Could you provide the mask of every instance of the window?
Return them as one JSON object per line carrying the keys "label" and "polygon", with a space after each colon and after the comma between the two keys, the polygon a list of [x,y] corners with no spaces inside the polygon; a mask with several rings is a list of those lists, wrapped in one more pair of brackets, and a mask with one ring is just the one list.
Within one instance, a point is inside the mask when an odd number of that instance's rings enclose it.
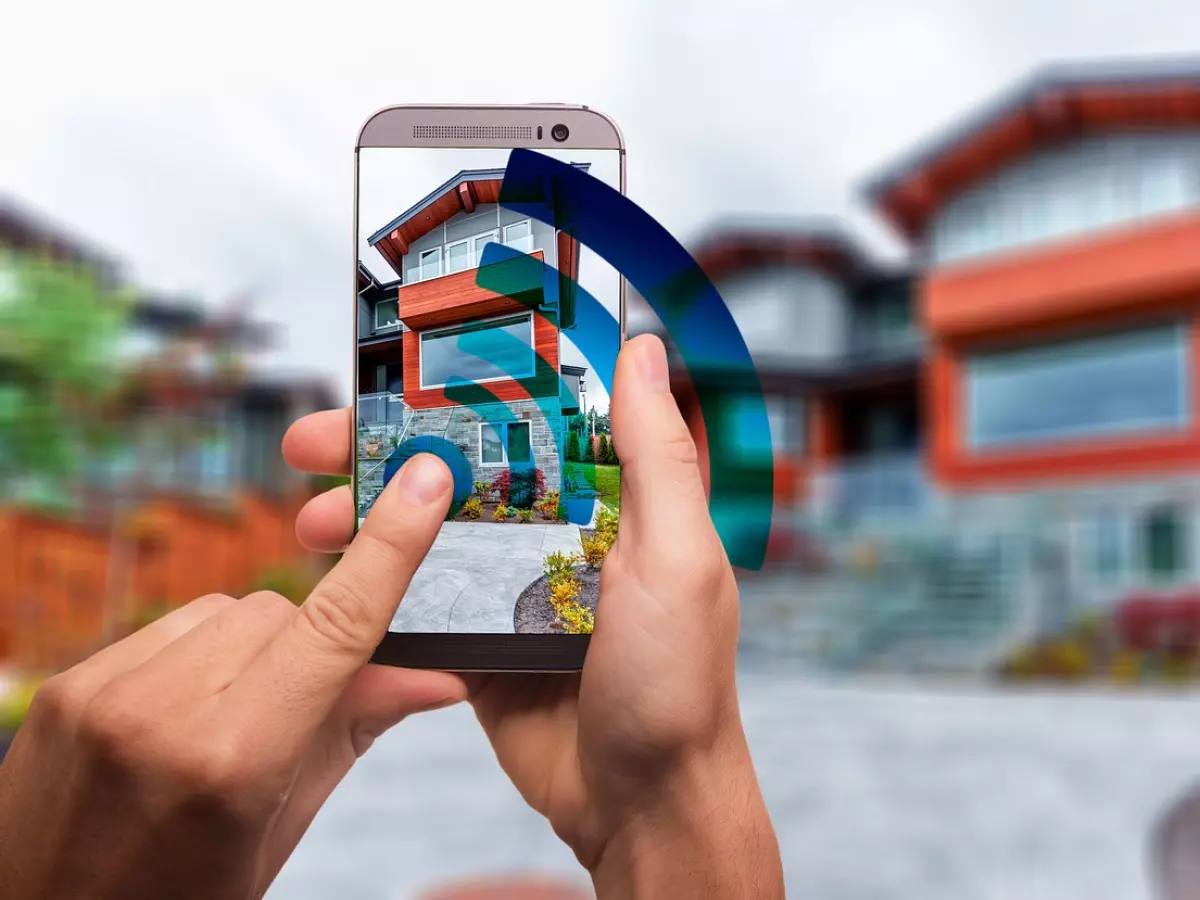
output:
{"label": "window", "polygon": [[452,383],[474,383],[508,378],[515,379],[532,377],[535,372],[532,314],[514,316],[478,322],[422,333],[420,337],[420,382],[422,388],[442,387]]}
{"label": "window", "polygon": [[476,265],[480,263],[484,249],[487,243],[497,241],[497,233],[494,229],[485,233],[475,236],[472,240],[472,246],[473,258]]}
{"label": "window", "polygon": [[533,248],[532,243],[532,221],[527,219],[504,227],[504,244],[524,252],[531,252]]}
{"label": "window", "polygon": [[1181,508],[1166,506],[1147,511],[1142,521],[1141,542],[1144,566],[1147,575],[1155,579],[1170,579],[1188,572],[1188,548],[1189,538],[1186,518]]}
{"label": "window", "polygon": [[530,422],[491,423],[480,422],[480,460],[482,465],[528,464],[533,462]]}
{"label": "window", "polygon": [[973,447],[1012,445],[1049,440],[1182,427],[1188,418],[1187,351],[1182,329],[1174,326],[1113,335],[1085,338],[1034,347],[978,355],[968,360],[966,371],[968,394],[967,436]]}
{"label": "window", "polygon": [[391,329],[398,328],[400,324],[398,316],[398,300],[383,300],[375,304],[375,330]]}
{"label": "window", "polygon": [[939,263],[1065,237],[1163,214],[1200,203],[1200,168],[1195,137],[1158,134],[1095,138],[1031,157],[971,189],[947,205],[934,224],[932,247],[935,261]]}
{"label": "window", "polygon": [[423,280],[441,275],[441,267],[442,247],[438,247],[428,250],[422,251],[419,256],[419,278]]}
{"label": "window", "polygon": [[447,269],[448,273],[462,271],[470,267],[471,251],[467,239],[447,245],[446,251]]}

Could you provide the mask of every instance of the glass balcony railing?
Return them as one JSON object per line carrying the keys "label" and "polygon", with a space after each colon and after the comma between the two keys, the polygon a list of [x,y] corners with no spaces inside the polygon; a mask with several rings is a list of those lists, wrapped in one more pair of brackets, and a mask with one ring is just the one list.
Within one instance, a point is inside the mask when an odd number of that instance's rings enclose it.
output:
{"label": "glass balcony railing", "polygon": [[930,485],[921,457],[915,453],[868,457],[860,461],[851,461],[824,469],[814,476],[813,502],[819,514],[840,519],[860,519],[913,514],[925,509],[930,498]]}
{"label": "glass balcony railing", "polygon": [[403,400],[403,396],[386,392],[379,392],[358,395],[357,417],[360,423],[367,426],[378,425],[403,424],[408,408]]}
{"label": "glass balcony railing", "polygon": [[[419,263],[406,268],[404,276],[404,284],[410,284],[464,271],[479,267],[488,245],[484,244],[470,250],[467,245],[461,245],[461,250],[453,245],[442,248],[441,258],[437,260],[428,260],[423,264]],[[502,245],[525,254],[541,249],[535,246],[534,236],[530,234],[520,238],[510,239]]]}

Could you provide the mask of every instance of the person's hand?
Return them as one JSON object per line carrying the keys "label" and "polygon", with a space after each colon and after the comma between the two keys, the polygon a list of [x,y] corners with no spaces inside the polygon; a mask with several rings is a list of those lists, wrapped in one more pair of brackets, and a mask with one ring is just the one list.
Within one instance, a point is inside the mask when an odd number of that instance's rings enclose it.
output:
{"label": "person's hand", "polygon": [[0,768],[0,898],[130,900],[177,898],[260,898],[326,798],[375,737],[409,713],[464,700],[467,688],[455,675],[367,666],[413,574],[436,535],[450,503],[452,477],[442,462],[428,455],[414,457],[381,495],[374,514],[350,549],[299,608],[277,594],[259,593],[240,599],[214,595],[197,599],[44,683]]}
{"label": "person's hand", "polygon": [[[740,720],[735,683],[738,601],[735,579],[710,518],[693,440],[670,393],[666,355],[657,338],[641,337],[628,342],[619,355],[612,401],[613,436],[622,465],[620,531],[603,567],[595,629],[581,676],[493,675],[472,679],[470,699],[503,768],[527,802],[541,813],[591,872],[600,897],[782,897],[782,876],[777,843],[758,788]],[[328,474],[345,473],[350,465],[348,412],[337,410],[298,421],[285,441],[285,455],[298,468]],[[354,513],[350,489],[343,487],[313,501],[297,520],[300,538],[315,549],[338,550],[350,539]]]}

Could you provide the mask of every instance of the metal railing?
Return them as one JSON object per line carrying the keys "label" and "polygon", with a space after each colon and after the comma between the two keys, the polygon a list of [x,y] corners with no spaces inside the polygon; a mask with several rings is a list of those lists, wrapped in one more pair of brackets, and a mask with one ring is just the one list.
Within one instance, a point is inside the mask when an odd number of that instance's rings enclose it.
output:
{"label": "metal railing", "polygon": [[856,521],[864,519],[916,513],[927,508],[932,493],[922,457],[917,454],[898,454],[868,458],[822,469],[813,476],[813,510],[819,518]]}
{"label": "metal railing", "polygon": [[357,418],[360,424],[368,426],[405,424],[408,408],[403,400],[403,396],[386,392],[378,392],[358,395]]}

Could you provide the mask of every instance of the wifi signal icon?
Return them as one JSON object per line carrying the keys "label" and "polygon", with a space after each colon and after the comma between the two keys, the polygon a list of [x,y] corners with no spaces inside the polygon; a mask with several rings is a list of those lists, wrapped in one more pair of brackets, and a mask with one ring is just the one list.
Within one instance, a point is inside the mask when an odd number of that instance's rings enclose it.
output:
{"label": "wifi signal icon", "polygon": [[[771,440],[766,407],[752,357],[727,306],[693,257],[656,220],[621,193],[581,169],[528,149],[512,150],[500,190],[499,204],[509,210],[545,222],[589,248],[625,277],[657,317],[684,370],[721,371],[724,383],[738,383],[741,435],[720,434],[721,392],[711,380],[693,383],[709,445],[710,512],[730,562],[739,568],[760,570],[765,560],[773,510],[774,476],[771,467],[746,469],[727,464],[728,448]],[[559,315],[536,309],[553,282],[575,296],[572,339],[610,395],[620,337],[620,324],[606,308],[571,277],[538,259],[501,245],[488,243],[476,275],[477,285],[530,310],[535,315]],[[414,437],[397,448],[390,463],[395,469],[416,452],[433,452],[442,457],[455,475],[454,512],[471,493],[470,465],[455,444]],[[448,400],[492,421],[506,405],[484,385],[455,377],[444,389]],[[498,365],[521,357],[517,347],[492,337],[487,347],[473,347],[470,333],[458,336],[459,347],[468,354],[484,355]],[[591,519],[594,502],[584,496],[565,499],[568,520],[582,525]],[[535,372],[527,379],[514,379],[531,387],[562,378],[555,367],[535,353]],[[528,390],[545,418],[555,418],[553,404],[561,392]]]}

